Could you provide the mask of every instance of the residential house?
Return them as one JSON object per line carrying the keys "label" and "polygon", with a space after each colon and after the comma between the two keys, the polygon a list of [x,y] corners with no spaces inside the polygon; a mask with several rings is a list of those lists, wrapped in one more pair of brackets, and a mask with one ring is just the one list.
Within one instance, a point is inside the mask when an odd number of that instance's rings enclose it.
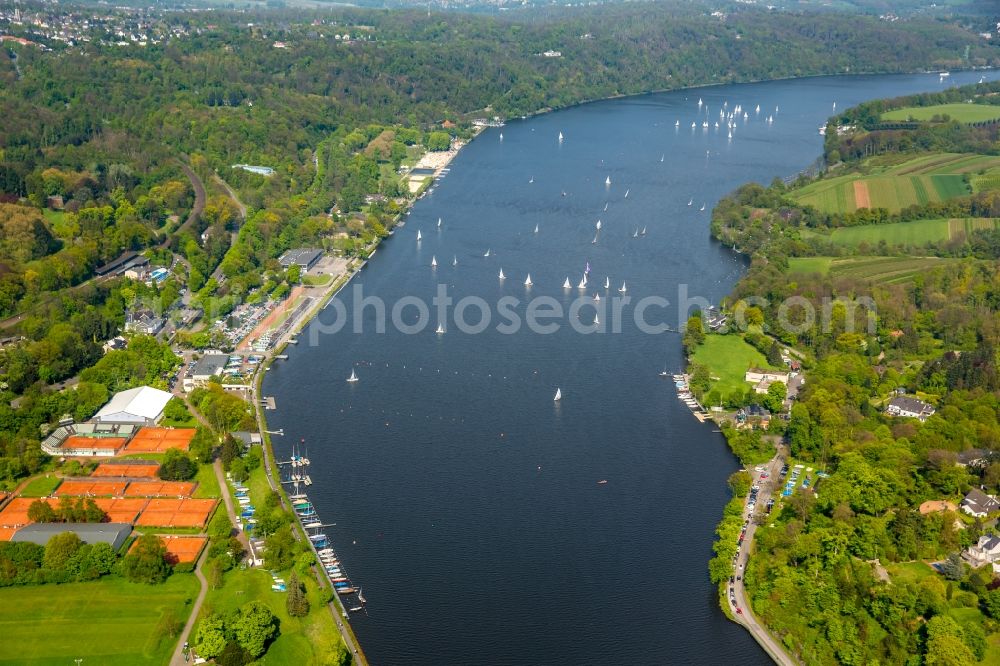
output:
{"label": "residential house", "polygon": [[161,331],[165,323],[165,319],[156,315],[151,311],[147,310],[128,312],[126,318],[125,328],[126,332],[142,333],[155,336]]}
{"label": "residential house", "polygon": [[916,418],[923,421],[931,415],[935,413],[934,407],[927,403],[914,397],[903,396],[899,396],[891,399],[885,410],[886,415],[897,417],[901,417]]}
{"label": "residential house", "polygon": [[114,350],[120,351],[127,348],[127,340],[122,336],[117,336],[104,343],[102,347],[105,353]]}
{"label": "residential house", "polygon": [[1000,510],[1000,504],[995,497],[990,496],[978,489],[971,489],[960,504],[961,510],[968,514],[975,517],[984,518],[991,513]]}
{"label": "residential house", "polygon": [[977,568],[989,564],[992,566],[994,572],[1000,572],[1000,537],[992,535],[982,535],[975,545],[971,546],[963,552],[963,556],[973,567]]}
{"label": "residential house", "polygon": [[992,452],[978,448],[963,450],[957,454],[956,464],[963,467],[980,468],[984,467],[991,462]]}

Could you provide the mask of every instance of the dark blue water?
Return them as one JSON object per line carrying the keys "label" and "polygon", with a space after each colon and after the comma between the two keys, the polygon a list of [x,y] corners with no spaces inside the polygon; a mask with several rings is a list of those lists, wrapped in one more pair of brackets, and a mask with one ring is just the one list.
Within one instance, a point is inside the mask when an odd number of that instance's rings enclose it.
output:
{"label": "dark blue water", "polygon": [[[366,310],[363,334],[344,331],[310,337],[335,320],[335,307],[327,308],[264,381],[264,394],[277,397],[268,424],[288,434],[275,440],[279,456],[304,437],[312,463],[309,495],[316,504],[346,570],[368,599],[368,613],[351,621],[372,664],[589,664],[768,663],[767,658],[745,631],[724,619],[707,574],[714,528],[729,497],[724,480],[738,465],[712,426],[699,424],[658,373],[683,367],[680,339],[673,333],[639,332],[629,313],[636,300],[657,294],[672,304],[648,309],[647,321],[675,325],[686,316],[676,308],[679,285],[713,303],[728,293],[743,269],[742,261],[709,239],[709,214],[714,201],[743,182],[792,175],[815,160],[823,145],[817,129],[831,113],[867,99],[941,88],[937,75],[826,78],[708,88],[594,103],[489,130],[462,151],[435,192],[424,199],[340,298],[351,312],[354,285],[392,305],[406,295],[429,301],[441,283],[455,300],[479,295],[495,309],[484,333],[464,335],[450,318],[444,335],[435,335],[436,317],[419,334],[375,333],[375,308]],[[565,316],[554,334],[500,333],[496,302],[506,294],[522,301],[514,310],[523,318],[526,299],[545,295],[568,307],[588,261],[592,269],[587,293],[608,306],[624,279],[631,299],[620,333],[580,334]],[[700,128],[705,117],[713,126],[725,101],[750,113],[733,131]],[[980,73],[952,74],[949,84],[975,82]],[[401,319],[416,322],[416,309],[407,308]],[[598,244],[592,244],[597,219],[603,222]],[[590,324],[594,310],[584,309],[579,320]],[[468,309],[466,320],[479,321],[478,309]],[[528,272],[535,284],[529,292],[522,284]],[[346,383],[353,367],[361,381]]]}

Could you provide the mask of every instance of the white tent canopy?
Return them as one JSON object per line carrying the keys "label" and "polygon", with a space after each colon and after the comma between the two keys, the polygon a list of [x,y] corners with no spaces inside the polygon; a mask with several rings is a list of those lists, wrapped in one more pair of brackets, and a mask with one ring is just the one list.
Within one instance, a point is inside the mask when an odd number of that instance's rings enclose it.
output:
{"label": "white tent canopy", "polygon": [[144,386],[116,393],[112,398],[95,416],[94,420],[100,422],[123,423],[151,423],[159,420],[166,405],[172,397],[170,393],[147,386]]}

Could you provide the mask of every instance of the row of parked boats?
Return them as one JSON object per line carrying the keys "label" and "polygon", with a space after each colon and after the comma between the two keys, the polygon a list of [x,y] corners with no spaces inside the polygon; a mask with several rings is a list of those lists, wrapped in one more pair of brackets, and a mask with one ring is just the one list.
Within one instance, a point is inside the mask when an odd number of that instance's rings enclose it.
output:
{"label": "row of parked boats", "polygon": [[694,411],[701,411],[703,408],[691,392],[688,383],[688,379],[686,375],[682,374],[673,374],[673,379],[677,390],[678,398]]}
{"label": "row of parked boats", "polygon": [[352,612],[362,611],[366,602],[360,587],[356,588],[343,569],[339,557],[330,545],[327,535],[321,531],[324,526],[313,505],[305,494],[296,494],[290,496],[293,508],[307,534],[309,539],[316,551],[319,561],[335,590],[340,596],[357,595],[358,604],[347,608]]}

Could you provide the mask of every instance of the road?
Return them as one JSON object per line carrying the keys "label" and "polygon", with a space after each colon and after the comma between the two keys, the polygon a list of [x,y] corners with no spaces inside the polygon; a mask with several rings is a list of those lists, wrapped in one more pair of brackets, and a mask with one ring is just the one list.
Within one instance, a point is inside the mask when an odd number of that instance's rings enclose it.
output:
{"label": "road", "polygon": [[[225,190],[230,198],[237,207],[241,218],[240,224],[230,232],[230,248],[236,243],[239,231],[238,230],[246,220],[247,208],[239,198],[234,190],[217,174],[213,174],[213,178],[219,186]],[[210,279],[215,279],[217,283],[221,284],[223,280],[220,263],[211,274]]]}
{"label": "road", "polygon": [[199,559],[195,570],[195,574],[199,581],[201,586],[199,594],[191,610],[191,613],[185,626],[181,633],[176,647],[170,662],[170,666],[183,666],[188,663],[184,653],[184,647],[188,642],[194,625],[200,612],[203,603],[207,594],[208,588],[207,582],[203,574],[203,566],[207,558],[209,549],[206,545]]}
{"label": "road", "polygon": [[[738,556],[734,574],[740,578],[728,586],[735,595],[736,607],[743,611],[732,615],[735,621],[745,627],[759,644],[778,665],[785,666],[798,666],[798,662],[786,652],[782,645],[772,636],[753,614],[746,592],[743,578],[752,548],[757,525],[745,508],[744,515],[751,519],[745,535],[741,551]],[[754,480],[761,486],[758,494],[756,516],[762,516],[768,501],[776,488],[783,487],[780,481],[779,472],[785,461],[785,457],[779,448],[779,453],[767,465],[768,480],[759,481],[760,473],[751,470]]]}
{"label": "road", "polygon": [[[203,183],[194,171],[184,162],[178,160],[178,164],[189,180],[195,193],[195,202],[185,222],[175,231],[173,235],[180,233],[192,225],[199,218],[203,211],[206,203],[206,192]],[[166,246],[170,239],[169,235],[160,245],[161,248]]]}

